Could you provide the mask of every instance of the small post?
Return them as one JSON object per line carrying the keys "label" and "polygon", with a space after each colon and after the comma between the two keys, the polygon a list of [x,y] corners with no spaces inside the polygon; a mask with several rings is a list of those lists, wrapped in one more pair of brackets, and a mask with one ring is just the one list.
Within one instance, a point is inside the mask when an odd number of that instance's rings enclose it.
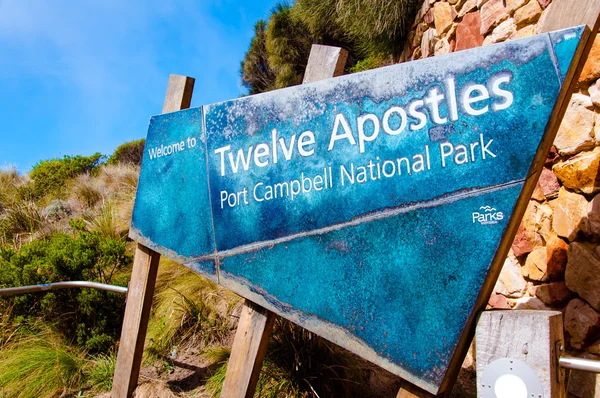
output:
{"label": "small post", "polygon": [[[160,257],[160,254],[138,243],[136,248],[124,317],[111,394],[112,398],[123,398],[131,396],[137,385],[148,323]],[[186,76],[170,75],[167,91],[163,107],[163,113],[189,108],[194,84],[194,79]]]}
{"label": "small post", "polygon": [[[275,314],[268,310],[246,300],[243,306],[230,357],[221,396],[229,398],[249,398],[253,397],[266,351],[269,339],[275,319]],[[317,45],[313,45],[311,51],[304,77],[303,84],[342,75],[348,54],[346,50],[336,47]]]}
{"label": "small post", "polygon": [[[516,388],[524,385],[527,389],[527,396],[550,398],[561,398],[565,396],[564,383],[565,372],[559,365],[558,359],[563,342],[563,330],[562,313],[557,311],[539,311],[510,310],[506,311],[482,311],[476,330],[476,358],[478,397],[487,397],[489,393],[497,388],[509,388],[502,385],[501,377],[512,381],[511,387]],[[515,377],[519,378],[523,383],[522,385]]]}
{"label": "small post", "polygon": [[311,50],[304,76],[303,84],[309,83],[338,76],[343,75],[344,69],[348,57],[348,53],[344,48],[313,44]]}

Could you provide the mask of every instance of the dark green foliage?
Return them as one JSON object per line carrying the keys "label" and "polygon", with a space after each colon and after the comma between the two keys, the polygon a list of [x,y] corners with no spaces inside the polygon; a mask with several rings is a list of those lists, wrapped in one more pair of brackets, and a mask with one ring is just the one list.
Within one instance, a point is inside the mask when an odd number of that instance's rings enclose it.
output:
{"label": "dark green foliage", "polygon": [[269,64],[275,72],[275,88],[282,88],[294,85],[301,84],[306,66],[311,47],[314,41],[314,38],[309,31],[307,26],[293,14],[290,6],[285,3],[280,3],[275,8],[270,17],[266,33],[266,46]]}
{"label": "dark green foliage", "polygon": [[[349,51],[347,66],[350,71],[360,71],[392,63],[399,59],[406,37],[420,1],[414,0],[297,0],[293,6],[282,3],[276,6],[268,20],[266,32],[262,20],[257,23],[254,37],[243,61],[241,70],[242,80],[251,94],[289,86],[301,83],[312,44],[321,44],[342,47]],[[268,79],[265,79],[264,71],[268,71]],[[359,66],[353,67],[358,62]]]}
{"label": "dark green foliage", "polygon": [[61,159],[42,160],[34,166],[29,175],[34,180],[33,191],[36,198],[41,198],[50,193],[61,198],[66,192],[65,185],[66,181],[80,174],[87,172],[92,172],[99,166],[104,157],[98,152],[93,155],[89,156],[65,156]]}
{"label": "dark green foliage", "polygon": [[[121,268],[131,263],[131,255],[126,252],[125,242],[96,233],[81,231],[75,236],[59,233],[46,240],[35,240],[21,247],[19,251],[4,248],[0,252],[0,287],[31,285],[62,281],[84,280],[123,285],[127,283],[127,276],[119,273]],[[15,320],[27,321],[39,317],[51,324],[71,341],[93,352],[105,352],[113,346],[120,332],[125,300],[120,294],[89,289],[65,289],[52,292],[21,295],[0,299],[0,309],[12,306],[12,315]]]}
{"label": "dark green foliage", "polygon": [[267,26],[264,20],[259,20],[255,25],[255,36],[252,40],[249,48],[241,64],[241,68],[242,84],[249,90],[249,94],[254,94],[267,91],[273,88],[275,81],[275,74],[268,64],[266,45],[266,30]]}
{"label": "dark green foliage", "polygon": [[112,165],[124,164],[128,164],[141,165],[142,160],[143,156],[145,143],[145,139],[144,138],[132,141],[131,141],[118,146],[111,156],[107,159],[107,164]]}
{"label": "dark green foliage", "polygon": [[365,57],[376,55],[383,56],[392,56],[395,60],[399,57],[407,34],[418,6],[423,1],[411,0],[353,0],[349,1],[335,0],[336,19],[347,37],[356,43]]}

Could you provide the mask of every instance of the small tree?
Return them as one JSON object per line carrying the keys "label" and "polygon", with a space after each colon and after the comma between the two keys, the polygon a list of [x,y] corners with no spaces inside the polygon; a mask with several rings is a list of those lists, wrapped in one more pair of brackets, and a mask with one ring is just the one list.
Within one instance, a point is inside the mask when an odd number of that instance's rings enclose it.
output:
{"label": "small tree", "polygon": [[64,193],[65,183],[67,180],[85,172],[92,172],[101,164],[103,157],[99,152],[87,157],[78,155],[76,156],[65,156],[61,159],[42,160],[34,166],[29,175],[34,181],[33,191],[36,198],[40,198],[50,193],[60,197]]}
{"label": "small tree", "polygon": [[275,72],[275,88],[282,88],[294,85],[301,84],[311,47],[316,40],[311,34],[307,26],[293,14],[289,5],[285,3],[279,3],[274,9],[269,20],[266,35],[266,46],[269,64]]}
{"label": "small tree", "polygon": [[144,151],[145,143],[145,139],[144,138],[132,141],[123,144],[117,147],[113,154],[108,158],[107,163],[108,165],[128,164],[141,165],[142,160]]}
{"label": "small tree", "polygon": [[266,33],[267,25],[264,20],[260,20],[254,25],[255,36],[252,40],[249,48],[245,55],[244,59],[241,63],[241,68],[242,84],[249,90],[249,94],[255,94],[267,91],[273,88],[275,81],[275,75],[268,62],[268,56],[266,48]]}

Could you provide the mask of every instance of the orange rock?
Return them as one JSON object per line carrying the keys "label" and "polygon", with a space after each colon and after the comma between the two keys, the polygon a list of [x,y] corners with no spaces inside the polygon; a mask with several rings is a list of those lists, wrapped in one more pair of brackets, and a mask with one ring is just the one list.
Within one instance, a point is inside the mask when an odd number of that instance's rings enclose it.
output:
{"label": "orange rock", "polygon": [[581,192],[587,194],[592,194],[600,191],[600,179],[599,175],[600,169],[600,147],[596,147],[593,151],[586,152],[582,152],[573,157],[554,165],[553,170],[554,173],[564,186],[577,192]]}
{"label": "orange rock", "polygon": [[547,168],[543,168],[538,181],[539,186],[543,194],[547,198],[551,198],[557,195],[560,188],[560,185],[556,176],[552,171],[552,170]]}
{"label": "orange rock", "polygon": [[546,243],[547,262],[546,267],[546,272],[551,280],[563,280],[567,262],[568,244],[563,240],[557,236],[552,236]]}
{"label": "orange rock", "polygon": [[480,33],[481,27],[481,19],[478,12],[474,12],[465,15],[462,20],[458,25],[456,31],[456,42],[455,51],[458,51],[481,46],[483,44],[484,38]]}
{"label": "orange rock", "polygon": [[565,302],[574,295],[570,290],[569,290],[564,282],[553,282],[553,283],[538,285],[535,289],[535,295],[544,303],[548,305],[555,306],[559,305]]}
{"label": "orange rock", "polygon": [[507,300],[503,295],[495,293],[493,293],[490,297],[488,304],[491,308],[498,309],[511,309],[511,308]]}
{"label": "orange rock", "polygon": [[576,292],[583,299],[591,305],[595,310],[600,310],[600,260],[590,247],[578,242],[574,242],[569,245],[568,256],[568,261],[565,274],[565,281],[569,290]]}
{"label": "orange rock", "polygon": [[446,2],[439,2],[434,4],[433,12],[434,22],[437,33],[441,35],[447,31],[451,27],[455,14],[450,4]]}
{"label": "orange rock", "polygon": [[555,139],[554,144],[561,155],[570,155],[575,154],[581,150],[593,148],[595,144],[595,140],[592,133],[595,115],[593,110],[594,106],[590,98],[582,94],[573,94],[559,128]]}
{"label": "orange rock", "polygon": [[577,234],[582,228],[587,216],[588,208],[588,203],[585,197],[576,193],[569,192],[563,186],[559,192],[557,199],[552,201],[551,204],[553,209],[552,226],[558,235],[572,241],[576,238]]}
{"label": "orange rock", "polygon": [[597,35],[594,41],[593,45],[579,78],[579,82],[588,83],[599,78],[600,78],[600,35]]}
{"label": "orange rock", "polygon": [[490,30],[509,17],[509,15],[504,5],[503,0],[490,0],[483,4],[480,9],[481,19],[481,27],[480,31],[481,35],[486,35]]}
{"label": "orange rock", "polygon": [[594,342],[600,337],[600,315],[584,301],[579,299],[573,299],[568,304],[565,311],[564,322],[564,327],[570,346],[577,349],[582,349]]}
{"label": "orange rock", "polygon": [[514,16],[515,22],[518,28],[526,26],[534,23],[538,21],[542,13],[542,9],[539,4],[537,0],[530,0],[527,4],[515,11]]}
{"label": "orange rock", "polygon": [[531,252],[527,257],[525,264],[521,270],[523,276],[531,280],[538,281],[548,281],[549,279],[547,272],[547,253],[545,247],[539,247]]}

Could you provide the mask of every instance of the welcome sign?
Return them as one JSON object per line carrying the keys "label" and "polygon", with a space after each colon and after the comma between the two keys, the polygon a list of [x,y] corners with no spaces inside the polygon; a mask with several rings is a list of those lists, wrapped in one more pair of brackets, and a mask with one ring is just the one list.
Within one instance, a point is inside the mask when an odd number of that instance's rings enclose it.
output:
{"label": "welcome sign", "polygon": [[187,266],[247,298],[434,393],[444,389],[452,361],[473,320],[482,286],[492,286],[490,266],[506,253],[513,210],[529,198],[520,196],[550,119],[568,71],[585,31],[582,26],[519,40],[393,66],[154,117],[150,123],[131,228],[131,238]]}

